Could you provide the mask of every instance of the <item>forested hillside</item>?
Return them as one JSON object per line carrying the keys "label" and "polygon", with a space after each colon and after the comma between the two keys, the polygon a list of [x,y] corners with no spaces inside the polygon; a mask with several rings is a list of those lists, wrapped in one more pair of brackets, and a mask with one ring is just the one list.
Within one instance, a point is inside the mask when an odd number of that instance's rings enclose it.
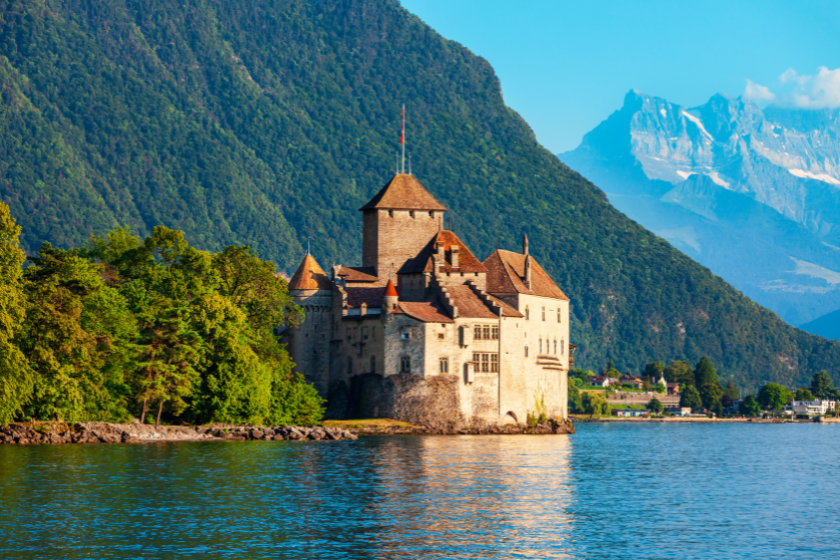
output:
{"label": "forested hillside", "polygon": [[407,104],[409,148],[416,177],[452,211],[455,229],[479,256],[489,254],[500,234],[502,247],[516,248],[523,231],[531,238],[531,250],[572,299],[579,363],[594,369],[611,357],[621,369],[636,368],[653,359],[711,357],[725,377],[747,386],[771,380],[802,385],[819,369],[829,369],[837,380],[840,345],[795,330],[614,209],[599,190],[539,146],[526,122],[504,105],[500,85],[489,64],[454,42],[447,41],[391,0],[260,1],[183,3],[167,0],[0,0],[0,196],[23,229],[23,246],[32,254],[44,239],[62,247],[83,245],[89,235],[125,225],[144,237],[158,224],[182,230],[192,245],[214,251],[232,243],[249,245],[289,273],[300,259],[306,238],[321,263],[357,264],[360,259],[361,207],[393,174],[400,103]]}

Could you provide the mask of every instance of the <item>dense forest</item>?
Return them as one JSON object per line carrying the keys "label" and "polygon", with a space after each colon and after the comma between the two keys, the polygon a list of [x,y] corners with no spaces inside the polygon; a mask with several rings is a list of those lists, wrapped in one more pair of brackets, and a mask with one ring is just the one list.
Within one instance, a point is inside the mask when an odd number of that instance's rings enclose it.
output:
{"label": "dense forest", "polygon": [[298,323],[303,315],[288,294],[286,281],[274,274],[275,264],[263,261],[246,246],[229,246],[216,254],[198,250],[188,245],[182,233],[159,225],[143,240],[123,227],[91,240],[79,249],[61,250],[45,242],[24,269],[25,254],[18,245],[20,229],[11,217],[8,206],[0,202],[0,426],[19,418],[68,421],[128,421],[134,416],[142,422],[179,421],[266,424],[311,424],[319,421],[325,411],[315,389],[292,371],[290,357],[274,335],[276,326]]}
{"label": "dense forest", "polygon": [[706,355],[740,386],[751,388],[772,380],[792,386],[806,382],[816,370],[827,369],[838,380],[840,344],[797,331],[610,206],[604,194],[539,145],[527,124],[504,104],[501,86],[490,65],[460,45],[444,39],[393,0],[304,0],[188,3],[162,0],[0,0],[0,197],[23,228],[22,247],[33,256],[44,240],[64,248],[85,246],[89,238],[125,226],[142,237],[154,236],[154,227],[161,224],[182,231],[196,248],[218,252],[230,245],[248,245],[289,273],[295,268],[307,238],[321,263],[359,264],[362,206],[393,174],[401,103],[407,106],[409,151],[415,176],[450,209],[456,231],[479,256],[489,254],[500,235],[502,247],[516,248],[523,232],[529,234],[532,252],[571,298],[578,364],[590,368],[611,358],[623,370],[640,370],[652,357],[696,361]]}

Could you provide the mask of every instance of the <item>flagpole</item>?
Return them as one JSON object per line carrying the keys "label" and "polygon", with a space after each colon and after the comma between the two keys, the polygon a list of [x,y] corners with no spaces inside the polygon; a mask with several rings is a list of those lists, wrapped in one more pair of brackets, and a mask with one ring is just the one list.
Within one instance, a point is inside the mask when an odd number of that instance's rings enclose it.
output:
{"label": "flagpole", "polygon": [[401,137],[400,141],[402,150],[401,164],[401,168],[403,175],[405,172],[405,106],[403,103],[402,108],[402,118]]}

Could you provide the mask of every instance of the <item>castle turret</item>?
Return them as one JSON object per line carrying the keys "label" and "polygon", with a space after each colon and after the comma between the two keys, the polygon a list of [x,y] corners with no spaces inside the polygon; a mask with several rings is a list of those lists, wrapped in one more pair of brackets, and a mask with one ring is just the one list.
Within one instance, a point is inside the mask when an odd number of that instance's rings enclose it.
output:
{"label": "castle turret", "polygon": [[386,273],[393,268],[394,272],[398,272],[408,260],[414,258],[440,230],[445,209],[411,174],[397,174],[377,194],[373,199],[360,209],[363,213],[363,248],[362,263],[364,267],[374,267],[381,287],[386,284]]}
{"label": "castle turret", "polygon": [[383,315],[387,313],[392,313],[397,307],[399,300],[399,296],[393,281],[389,278],[383,298]]}

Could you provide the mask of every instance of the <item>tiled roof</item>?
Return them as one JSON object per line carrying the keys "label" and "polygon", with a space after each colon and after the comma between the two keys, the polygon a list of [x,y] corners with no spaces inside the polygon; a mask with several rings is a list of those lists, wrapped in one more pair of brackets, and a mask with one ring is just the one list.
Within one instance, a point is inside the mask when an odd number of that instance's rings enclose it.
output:
{"label": "tiled roof", "polygon": [[488,269],[487,286],[487,291],[491,293],[521,293],[559,299],[568,301],[568,298],[531,255],[531,290],[527,287],[524,281],[525,277],[525,255],[505,250],[497,250],[484,261],[483,265]]}
{"label": "tiled roof", "polygon": [[425,302],[400,302],[399,306],[404,313],[414,318],[424,322],[445,323],[454,323],[454,320],[447,316],[442,309],[431,303]]}
{"label": "tiled roof", "polygon": [[488,294],[489,299],[496,303],[500,305],[502,309],[504,317],[513,317],[524,318],[524,315],[515,308],[509,305],[503,301],[495,297],[490,294]]}
{"label": "tiled roof", "polygon": [[419,210],[439,210],[443,211],[448,210],[434,198],[411,174],[397,174],[364,206],[359,210],[366,210],[379,208],[390,209]]}
{"label": "tiled roof", "polygon": [[381,287],[347,287],[343,289],[347,292],[346,302],[349,307],[354,308],[358,308],[362,303],[366,303],[369,308],[382,308],[384,289]]}
{"label": "tiled roof", "polygon": [[[459,317],[472,318],[480,318],[493,319],[498,318],[497,312],[489,307],[473,290],[470,286],[464,285],[458,285],[454,286],[444,286],[452,299],[453,305],[457,306]],[[505,313],[509,310],[505,309]]]}
{"label": "tiled roof", "polygon": [[374,267],[341,267],[337,273],[337,276],[341,276],[348,282],[375,282],[379,279],[376,275],[376,271]]}
{"label": "tiled roof", "polygon": [[487,268],[479,261],[453,231],[444,230],[439,232],[414,258],[408,260],[399,270],[399,274],[427,272],[433,272],[433,256],[437,251],[437,242],[443,242],[445,250],[445,271],[450,273],[454,270],[451,265],[451,248],[454,244],[459,247],[459,268],[455,271],[467,273],[487,272]]}
{"label": "tiled roof", "polygon": [[307,254],[290,281],[289,280],[288,290],[330,290],[332,285],[330,280],[312,255]]}

